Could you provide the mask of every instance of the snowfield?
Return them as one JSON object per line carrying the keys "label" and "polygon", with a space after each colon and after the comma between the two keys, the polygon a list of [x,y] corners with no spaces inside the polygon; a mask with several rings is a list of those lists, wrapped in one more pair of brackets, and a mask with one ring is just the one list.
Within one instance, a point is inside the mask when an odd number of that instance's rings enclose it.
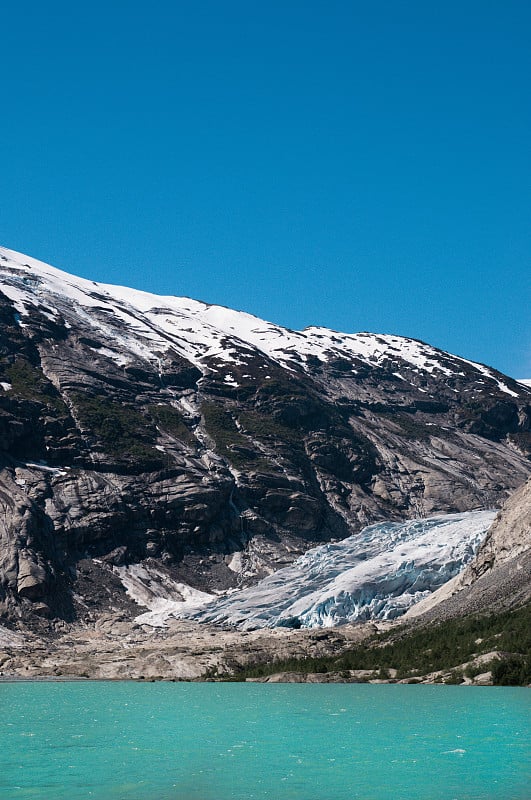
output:
{"label": "snowfield", "polygon": [[[476,369],[478,381],[491,381],[504,393],[517,396],[490,368],[446,353],[419,341],[400,336],[365,333],[346,334],[319,327],[309,327],[302,331],[293,331],[260,319],[248,313],[181,297],[156,295],[135,289],[99,283],[76,277],[37,260],[0,246],[0,279],[3,291],[14,303],[20,325],[24,327],[29,308],[37,307],[51,319],[61,315],[68,325],[69,316],[81,317],[93,330],[95,338],[103,338],[107,347],[97,350],[124,367],[124,352],[128,351],[156,367],[158,359],[171,348],[206,373],[210,371],[208,364],[245,366],[249,357],[258,351],[268,358],[291,370],[307,370],[311,361],[318,359],[323,362],[346,359],[352,362],[351,373],[356,374],[356,365],[376,367],[385,362],[404,362],[419,372],[437,372],[448,377]],[[238,385],[233,377],[226,382]],[[398,371],[398,378],[406,381]]]}

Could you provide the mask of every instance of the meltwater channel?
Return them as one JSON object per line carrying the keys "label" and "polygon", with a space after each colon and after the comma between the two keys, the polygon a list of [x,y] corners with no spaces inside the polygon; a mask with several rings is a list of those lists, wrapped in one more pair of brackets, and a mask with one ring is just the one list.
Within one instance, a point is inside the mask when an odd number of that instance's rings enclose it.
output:
{"label": "meltwater channel", "polygon": [[531,796],[531,693],[524,688],[390,685],[296,685],[266,684],[90,682],[28,683],[0,683],[0,697],[3,720],[0,730],[0,799],[5,800],[250,800],[474,800],[528,800]]}

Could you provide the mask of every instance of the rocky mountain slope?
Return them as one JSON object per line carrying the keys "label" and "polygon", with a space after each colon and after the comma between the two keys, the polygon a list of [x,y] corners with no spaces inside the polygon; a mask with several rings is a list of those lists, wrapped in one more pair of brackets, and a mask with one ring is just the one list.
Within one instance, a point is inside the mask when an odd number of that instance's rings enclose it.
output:
{"label": "rocky mountain slope", "polygon": [[179,297],[163,297],[81,279],[0,247],[0,615],[10,626],[19,621],[49,629],[59,620],[93,622],[109,611],[132,615],[132,605],[114,568],[132,564],[152,564],[170,580],[211,592],[253,582],[291,562],[314,545],[347,537],[369,523],[496,507],[530,474],[531,389],[489,368],[410,339],[365,333],[343,334],[318,327],[293,332],[243,313]]}
{"label": "rocky mountain slope", "polygon": [[407,619],[437,620],[458,617],[472,613],[514,608],[531,601],[531,479],[528,479],[506,502],[491,526],[475,557],[463,571],[417,605],[408,611]]}

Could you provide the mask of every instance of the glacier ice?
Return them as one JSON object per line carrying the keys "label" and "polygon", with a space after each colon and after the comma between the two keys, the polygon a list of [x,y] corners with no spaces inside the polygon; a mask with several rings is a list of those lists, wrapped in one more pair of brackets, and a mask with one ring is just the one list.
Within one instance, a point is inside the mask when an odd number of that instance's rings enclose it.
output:
{"label": "glacier ice", "polygon": [[438,516],[401,522],[384,522],[371,525],[359,533],[337,543],[326,544],[312,549],[299,558],[290,566],[277,571],[255,585],[213,600],[191,614],[195,619],[226,624],[244,629],[267,627],[329,627],[357,621],[394,619],[460,572],[473,557],[497,513],[490,510]]}

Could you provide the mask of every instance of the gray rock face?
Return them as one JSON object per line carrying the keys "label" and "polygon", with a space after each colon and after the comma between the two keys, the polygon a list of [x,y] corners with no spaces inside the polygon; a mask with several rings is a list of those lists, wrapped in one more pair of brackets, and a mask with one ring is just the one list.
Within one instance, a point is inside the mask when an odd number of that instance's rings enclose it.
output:
{"label": "gray rock face", "polygon": [[484,542],[476,558],[470,566],[466,579],[476,579],[487,572],[517,559],[531,549],[531,478],[517,490],[507,501],[490,529]]}
{"label": "gray rock face", "polygon": [[180,298],[166,298],[86,281],[0,248],[0,613],[6,621],[26,620],[37,626],[50,626],[50,620],[93,620],[111,608],[127,612],[128,603],[112,574],[113,567],[154,559],[178,581],[211,591],[250,582],[289,562],[313,545],[346,536],[372,522],[498,506],[530,473],[531,390],[494,371],[409,339],[368,334],[342,334],[316,327],[295,333],[239,312]]}
{"label": "gray rock face", "polygon": [[507,500],[488,532],[475,557],[464,571],[409,611],[407,615],[408,619],[423,616],[433,619],[460,616],[467,613],[480,612],[493,609],[506,609],[521,605],[531,600],[531,479],[529,479]]}

